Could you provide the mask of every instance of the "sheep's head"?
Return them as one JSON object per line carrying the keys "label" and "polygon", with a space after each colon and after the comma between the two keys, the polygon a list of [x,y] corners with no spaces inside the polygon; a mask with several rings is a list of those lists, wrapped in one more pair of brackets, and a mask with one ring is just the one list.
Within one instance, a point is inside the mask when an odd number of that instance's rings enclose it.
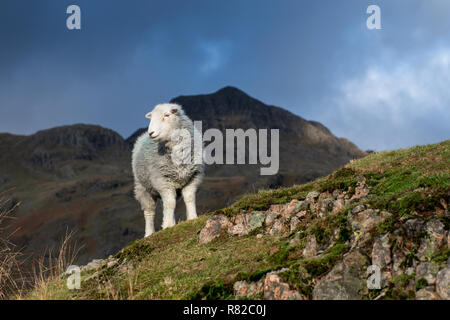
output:
{"label": "sheep's head", "polygon": [[169,141],[171,140],[171,137],[175,130],[179,128],[180,121],[180,117],[183,113],[182,107],[180,105],[169,103],[157,105],[152,111],[146,114],[146,118],[150,119],[150,123],[148,129],[148,133],[151,139],[158,142]]}

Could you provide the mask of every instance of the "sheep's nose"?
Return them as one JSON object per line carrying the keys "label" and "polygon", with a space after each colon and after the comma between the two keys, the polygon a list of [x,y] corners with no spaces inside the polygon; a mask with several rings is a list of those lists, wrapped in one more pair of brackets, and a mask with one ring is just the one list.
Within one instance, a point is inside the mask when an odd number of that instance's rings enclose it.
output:
{"label": "sheep's nose", "polygon": [[150,138],[152,138],[152,137],[154,133],[154,131],[153,131],[149,133]]}

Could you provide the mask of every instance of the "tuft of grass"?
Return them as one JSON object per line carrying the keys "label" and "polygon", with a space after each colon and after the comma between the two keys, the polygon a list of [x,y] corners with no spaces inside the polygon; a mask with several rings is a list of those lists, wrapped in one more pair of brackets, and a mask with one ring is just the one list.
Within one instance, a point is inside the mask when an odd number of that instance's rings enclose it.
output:
{"label": "tuft of grass", "polygon": [[224,284],[223,280],[219,280],[215,282],[208,282],[201,287],[201,289],[190,297],[190,300],[222,300],[229,299],[233,298],[233,286],[230,284]]}
{"label": "tuft of grass", "polygon": [[410,281],[414,281],[416,275],[414,273],[410,275],[403,274],[392,278],[389,283],[389,287],[383,299],[386,300],[415,300],[415,291],[406,289]]}
{"label": "tuft of grass", "polygon": [[377,226],[377,234],[385,234],[394,231],[395,227],[395,220],[391,217],[389,217],[387,218]]}
{"label": "tuft of grass", "polygon": [[450,255],[450,248],[444,248],[437,252],[436,252],[432,255],[430,261],[438,263],[445,262],[449,259]]}
{"label": "tuft of grass", "polygon": [[356,179],[358,172],[351,168],[347,167],[343,167],[332,174],[322,183],[320,185],[319,191],[322,192],[327,192],[325,191],[331,192],[334,190],[347,190],[350,188],[355,188],[357,183]]}
{"label": "tuft of grass", "polygon": [[330,270],[335,263],[349,248],[347,244],[338,243],[331,248],[326,251],[322,256],[316,258],[306,259],[302,263],[307,272],[313,277],[317,277],[322,275]]}
{"label": "tuft of grass", "polygon": [[12,243],[10,239],[13,233],[7,227],[7,221],[13,218],[11,216],[14,210],[19,204],[10,206],[10,201],[5,199],[0,199],[0,299],[7,299],[12,294],[21,290],[24,284],[21,272],[21,268],[23,264],[22,260],[23,256],[19,249]]}

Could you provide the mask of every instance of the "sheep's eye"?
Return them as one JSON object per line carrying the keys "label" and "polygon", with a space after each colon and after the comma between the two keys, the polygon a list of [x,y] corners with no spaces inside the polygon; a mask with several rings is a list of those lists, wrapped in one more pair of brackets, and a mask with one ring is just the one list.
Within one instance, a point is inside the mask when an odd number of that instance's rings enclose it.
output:
{"label": "sheep's eye", "polygon": [[171,115],[169,114],[165,114],[164,117],[169,117]]}

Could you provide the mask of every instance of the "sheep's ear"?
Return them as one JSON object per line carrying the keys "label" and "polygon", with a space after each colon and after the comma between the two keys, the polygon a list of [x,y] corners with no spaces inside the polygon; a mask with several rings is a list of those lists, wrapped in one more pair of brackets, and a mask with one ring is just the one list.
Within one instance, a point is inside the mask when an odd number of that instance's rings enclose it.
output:
{"label": "sheep's ear", "polygon": [[149,119],[151,118],[151,112],[149,112],[144,116]]}
{"label": "sheep's ear", "polygon": [[173,114],[177,114],[178,113],[178,109],[177,108],[173,108],[172,110],[171,108],[171,113]]}

